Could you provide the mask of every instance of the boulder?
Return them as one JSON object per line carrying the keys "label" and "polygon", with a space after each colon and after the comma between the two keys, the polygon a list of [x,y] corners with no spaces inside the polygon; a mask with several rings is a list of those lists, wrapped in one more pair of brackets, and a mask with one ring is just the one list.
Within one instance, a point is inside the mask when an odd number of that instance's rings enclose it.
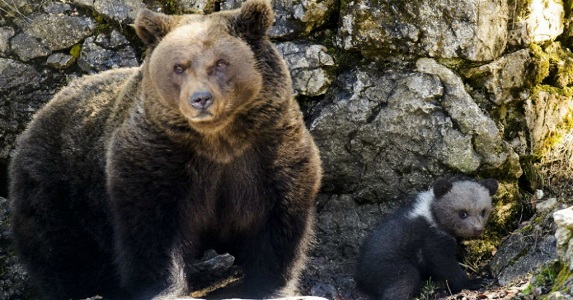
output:
{"label": "boulder", "polygon": [[334,60],[327,52],[325,47],[321,45],[315,44],[286,42],[277,44],[277,48],[284,58],[290,71],[291,77],[293,81],[293,88],[295,96],[300,95],[314,97],[325,94],[333,80],[334,75],[331,70],[334,65]]}
{"label": "boulder", "polygon": [[379,202],[388,201],[402,194],[426,188],[435,176],[446,176],[455,172],[476,173],[481,170],[501,168],[506,165],[510,166],[508,176],[514,178],[521,176],[517,155],[507,146],[495,124],[477,105],[467,93],[460,78],[448,69],[432,60],[420,59],[417,70],[403,69],[387,70],[383,73],[367,67],[358,67],[339,76],[337,84],[343,88],[335,94],[329,94],[318,107],[310,124],[310,129],[322,153],[324,173],[323,190],[338,193],[353,193],[360,201]]}
{"label": "boulder", "polygon": [[440,0],[436,1],[401,1],[383,0],[379,1],[363,0],[355,0],[341,3],[340,27],[338,32],[339,42],[342,48],[349,50],[357,50],[370,57],[398,53],[417,56],[427,56],[437,58],[460,58],[472,61],[487,61],[499,57],[505,49],[507,38],[507,28],[508,10],[507,1],[493,0],[486,0],[478,1],[466,0],[453,2]]}

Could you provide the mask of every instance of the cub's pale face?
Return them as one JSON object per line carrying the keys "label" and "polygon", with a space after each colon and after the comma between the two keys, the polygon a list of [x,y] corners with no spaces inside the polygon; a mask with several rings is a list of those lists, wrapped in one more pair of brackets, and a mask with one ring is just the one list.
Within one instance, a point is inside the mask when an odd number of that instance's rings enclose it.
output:
{"label": "cub's pale face", "polygon": [[209,25],[209,19],[180,26],[165,36],[153,52],[150,61],[150,76],[164,103],[177,110],[188,119],[191,126],[197,129],[214,130],[225,126],[237,111],[257,97],[262,85],[262,76],[256,68],[256,63],[253,52],[247,44],[240,39],[230,35],[223,26],[217,26]]}
{"label": "cub's pale face", "polygon": [[492,209],[491,198],[488,189],[474,182],[466,181],[464,182],[458,182],[453,185],[450,191],[435,201],[433,211],[439,224],[450,231],[456,236],[464,238],[470,238],[479,236],[484,230]]}

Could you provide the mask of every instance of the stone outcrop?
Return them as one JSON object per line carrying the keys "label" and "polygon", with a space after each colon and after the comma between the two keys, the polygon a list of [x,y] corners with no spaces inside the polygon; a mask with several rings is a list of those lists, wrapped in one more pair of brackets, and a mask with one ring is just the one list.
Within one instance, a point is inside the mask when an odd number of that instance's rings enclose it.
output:
{"label": "stone outcrop", "polygon": [[507,40],[507,24],[509,11],[507,1],[499,0],[469,1],[413,1],[400,2],[388,0],[377,1],[363,0],[354,0],[341,3],[341,24],[339,32],[340,45],[345,49],[357,49],[369,56],[375,56],[380,53],[400,53],[438,58],[461,58],[473,61],[488,61],[496,58],[504,51]]}

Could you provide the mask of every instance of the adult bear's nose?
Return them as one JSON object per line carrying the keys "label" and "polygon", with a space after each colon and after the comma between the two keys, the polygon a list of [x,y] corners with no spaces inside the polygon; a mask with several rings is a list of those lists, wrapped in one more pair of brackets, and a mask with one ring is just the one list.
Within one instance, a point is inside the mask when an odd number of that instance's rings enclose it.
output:
{"label": "adult bear's nose", "polygon": [[198,92],[194,92],[191,96],[189,100],[190,103],[192,107],[198,110],[204,110],[211,106],[213,102],[213,97],[211,93],[207,91],[200,91]]}

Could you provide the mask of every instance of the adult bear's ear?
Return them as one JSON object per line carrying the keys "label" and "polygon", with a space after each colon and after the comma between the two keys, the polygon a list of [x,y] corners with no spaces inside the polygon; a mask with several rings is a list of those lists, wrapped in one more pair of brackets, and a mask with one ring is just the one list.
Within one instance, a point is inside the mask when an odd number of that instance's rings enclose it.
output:
{"label": "adult bear's ear", "polygon": [[268,31],[274,22],[274,13],[269,0],[249,0],[243,3],[237,14],[229,21],[231,22],[230,27],[236,32],[248,39],[258,39],[266,35]]}
{"label": "adult bear's ear", "polygon": [[134,27],[136,32],[139,37],[148,47],[152,47],[156,46],[159,42],[172,28],[174,24],[174,19],[171,17],[162,13],[157,13],[152,11],[148,9],[143,9],[138,12],[135,22]]}

